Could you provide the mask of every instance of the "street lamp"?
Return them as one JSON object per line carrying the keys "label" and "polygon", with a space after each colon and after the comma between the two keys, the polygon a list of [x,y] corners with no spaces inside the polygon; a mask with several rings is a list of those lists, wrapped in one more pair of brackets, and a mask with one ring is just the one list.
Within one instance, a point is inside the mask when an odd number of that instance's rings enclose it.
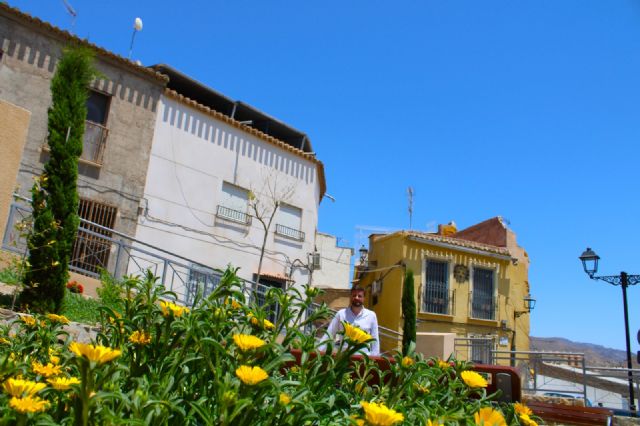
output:
{"label": "street lamp", "polygon": [[598,262],[600,258],[591,248],[587,248],[579,258],[582,262],[585,273],[592,279],[604,281],[615,286],[621,286],[623,295],[624,317],[625,325],[627,362],[630,405],[630,410],[635,413],[636,409],[633,384],[632,366],[631,355],[627,297],[626,289],[630,285],[634,285],[640,283],[640,275],[629,275],[625,272],[621,272],[620,275],[610,276],[596,276],[598,268]]}
{"label": "street lamp", "polygon": [[360,265],[364,266],[366,264],[368,256],[368,251],[367,249],[363,244],[359,250],[360,258]]}
{"label": "street lamp", "polygon": [[131,59],[132,52],[136,33],[142,30],[143,26],[143,23],[141,19],[142,18],[136,17],[134,21],[133,29],[130,46],[129,52],[128,59]]}
{"label": "street lamp", "polygon": [[534,308],[536,303],[536,299],[529,294],[524,297],[525,310],[519,311],[514,309],[514,317],[513,334],[511,344],[511,366],[515,368],[515,362],[516,340],[516,319],[525,314],[529,314]]}

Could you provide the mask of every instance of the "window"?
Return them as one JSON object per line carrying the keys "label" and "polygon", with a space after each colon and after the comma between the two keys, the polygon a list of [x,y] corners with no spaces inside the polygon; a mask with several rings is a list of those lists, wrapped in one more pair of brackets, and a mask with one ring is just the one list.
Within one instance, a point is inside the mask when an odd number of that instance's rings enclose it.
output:
{"label": "window", "polygon": [[249,191],[238,186],[223,181],[221,201],[218,206],[216,216],[223,219],[247,225],[251,224],[251,216],[247,212],[249,196]]}
{"label": "window", "polygon": [[445,314],[450,314],[449,307],[449,288],[448,284],[449,278],[449,263],[445,261],[425,260],[425,281],[423,303],[423,311],[428,313]]}
{"label": "window", "polygon": [[305,237],[305,233],[300,231],[301,223],[302,209],[283,203],[279,207],[277,215],[276,229],[275,233],[280,236],[300,241],[304,241]]}
{"label": "window", "polygon": [[87,115],[85,123],[85,129],[81,159],[98,164],[102,164],[103,155],[107,137],[108,131],[106,124],[110,100],[109,96],[96,91],[91,91],[87,102]]}
{"label": "window", "polygon": [[492,352],[494,349],[494,342],[492,338],[470,338],[471,346],[471,356],[470,361],[475,363],[488,364],[492,364]]}
{"label": "window", "polygon": [[[280,312],[280,307],[278,302],[267,303],[267,292],[273,288],[278,288],[282,289],[286,288],[286,284],[284,280],[261,275],[259,283],[257,284],[254,296],[256,300],[257,305],[263,308],[267,313],[267,319],[272,322],[275,322]],[[254,273],[254,282],[257,277]]]}
{"label": "window", "polygon": [[473,268],[473,282],[472,305],[471,314],[472,318],[492,320],[495,319],[494,281],[494,270],[481,268]]}
{"label": "window", "polygon": [[95,225],[113,229],[115,222],[117,209],[111,206],[90,200],[80,199],[78,211],[79,217],[93,223],[94,224],[81,223],[74,245],[70,265],[71,270],[98,275],[102,268],[106,269],[108,265],[111,243],[112,232],[101,228]]}

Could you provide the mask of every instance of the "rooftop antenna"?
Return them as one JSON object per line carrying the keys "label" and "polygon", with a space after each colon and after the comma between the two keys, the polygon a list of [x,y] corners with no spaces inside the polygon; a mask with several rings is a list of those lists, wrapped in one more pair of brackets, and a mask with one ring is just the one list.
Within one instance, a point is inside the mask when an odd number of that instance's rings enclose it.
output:
{"label": "rooftop antenna", "polygon": [[136,33],[142,30],[143,26],[143,24],[141,18],[137,17],[136,17],[134,21],[133,30],[130,47],[129,52],[128,59],[131,59],[132,52]]}
{"label": "rooftop antenna", "polygon": [[409,223],[409,230],[413,229],[412,228],[412,222],[413,206],[413,202],[414,190],[413,189],[410,185],[407,189],[408,203]]}
{"label": "rooftop antenna", "polygon": [[67,11],[71,17],[71,30],[73,33],[73,31],[75,25],[75,21],[77,16],[77,12],[75,10],[67,0],[62,0],[63,3]]}

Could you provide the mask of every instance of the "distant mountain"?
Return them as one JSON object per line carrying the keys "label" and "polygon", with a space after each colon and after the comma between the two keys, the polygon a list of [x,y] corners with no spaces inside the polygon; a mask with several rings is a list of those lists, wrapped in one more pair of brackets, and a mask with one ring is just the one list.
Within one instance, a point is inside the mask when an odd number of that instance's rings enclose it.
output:
{"label": "distant mountain", "polygon": [[[574,342],[566,338],[554,337],[536,337],[530,336],[530,348],[532,351],[565,352],[584,353],[585,357],[585,362],[587,366],[593,366],[626,367],[626,351],[609,348],[599,345],[587,343]],[[634,368],[639,368],[636,359],[636,354],[632,351],[632,360]]]}

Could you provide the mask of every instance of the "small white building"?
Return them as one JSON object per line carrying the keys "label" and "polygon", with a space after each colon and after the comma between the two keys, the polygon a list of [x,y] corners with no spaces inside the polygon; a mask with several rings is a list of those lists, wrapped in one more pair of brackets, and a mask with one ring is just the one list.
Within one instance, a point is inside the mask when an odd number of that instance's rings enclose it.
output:
{"label": "small white building", "polygon": [[[318,259],[316,240],[318,208],[326,189],[323,164],[317,159],[306,135],[242,102],[232,100],[165,65],[152,67],[169,77],[168,88],[159,100],[142,208],[144,212],[139,219],[136,238],[211,267],[223,269],[229,264],[240,268],[238,274],[242,279],[256,281],[265,231],[262,222],[268,223],[273,215],[267,234],[260,282],[272,286],[304,285],[317,276],[317,272],[311,273],[313,262]],[[339,253],[340,262],[347,264],[351,257]],[[348,282],[348,267],[344,283]],[[330,275],[329,271],[324,268],[323,274]]]}
{"label": "small white building", "polygon": [[313,272],[313,283],[315,287],[326,289],[350,289],[350,280],[351,262],[354,252],[353,248],[339,246],[336,237],[325,233],[316,232],[316,247],[319,262]]}

